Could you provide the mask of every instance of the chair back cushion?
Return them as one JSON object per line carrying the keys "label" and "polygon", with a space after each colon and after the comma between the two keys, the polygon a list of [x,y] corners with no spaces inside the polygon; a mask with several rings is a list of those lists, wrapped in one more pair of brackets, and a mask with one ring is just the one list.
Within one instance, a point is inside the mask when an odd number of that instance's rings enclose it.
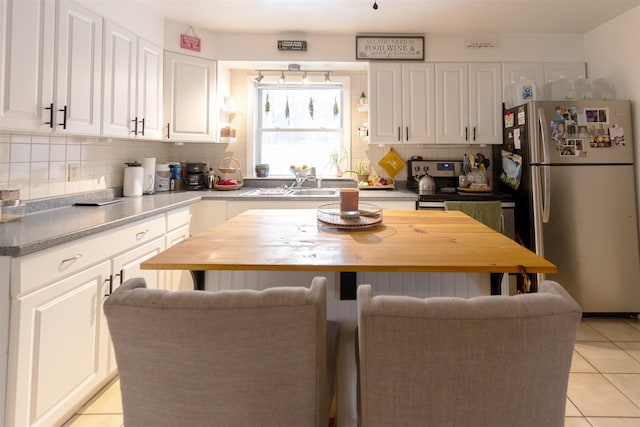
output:
{"label": "chair back cushion", "polygon": [[513,296],[486,296],[467,299],[443,297],[422,299],[398,296],[372,296],[370,286],[364,284],[358,288],[359,394],[360,426],[563,426],[568,376],[581,309],[562,287],[554,282],[542,282],[538,293]]}
{"label": "chair back cushion", "polygon": [[279,425],[286,426],[327,425],[329,409],[326,373],[326,278],[316,276],[309,289],[293,287],[270,288],[262,291],[246,290],[211,292],[189,291],[181,292],[147,289],[143,279],[132,279],[121,286],[105,301],[104,308],[114,346],[120,376],[125,425],[184,426],[236,426]]}

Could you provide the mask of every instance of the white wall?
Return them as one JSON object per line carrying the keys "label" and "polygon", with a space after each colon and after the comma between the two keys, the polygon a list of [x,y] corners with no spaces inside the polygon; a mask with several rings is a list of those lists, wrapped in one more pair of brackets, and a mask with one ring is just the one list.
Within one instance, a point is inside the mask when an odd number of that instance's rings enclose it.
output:
{"label": "white wall", "polygon": [[151,12],[145,7],[137,1],[131,0],[74,0],[77,2],[94,11],[107,19],[124,27],[141,37],[158,45],[162,46],[164,38],[164,19]]}
{"label": "white wall", "polygon": [[[187,32],[190,25],[172,22],[165,22],[165,49],[223,61],[262,61],[303,62],[307,61],[330,62],[355,62],[355,35],[299,34],[291,33],[271,34],[215,33],[193,28],[202,40],[202,52],[187,51],[180,48],[180,35]],[[425,34],[425,59],[430,62],[455,61],[534,62],[585,62],[584,41],[582,34],[449,34],[443,35],[433,34]],[[309,49],[305,52],[281,52],[277,50],[277,42],[281,39],[307,40]],[[470,49],[465,46],[470,41],[495,43],[496,48]]]}
{"label": "white wall", "polygon": [[611,78],[614,82],[617,98],[631,100],[633,113],[634,136],[633,141],[635,152],[636,178],[636,187],[638,206],[638,210],[640,214],[640,143],[640,81],[640,6],[584,35],[585,52],[589,78],[593,79],[601,76]]}

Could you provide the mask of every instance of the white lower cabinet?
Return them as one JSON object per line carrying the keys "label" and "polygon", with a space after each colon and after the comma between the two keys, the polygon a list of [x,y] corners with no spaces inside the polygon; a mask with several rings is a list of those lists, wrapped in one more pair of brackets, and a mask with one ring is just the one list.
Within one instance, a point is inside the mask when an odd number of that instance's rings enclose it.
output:
{"label": "white lower cabinet", "polygon": [[20,297],[12,302],[12,333],[10,341],[8,407],[6,425],[17,426],[40,425],[44,426],[57,425],[74,411],[78,402],[84,400],[106,377],[106,336],[102,330],[102,300],[111,270],[109,261],[105,261],[81,272],[54,282],[44,287]]}
{"label": "white lower cabinet", "polygon": [[0,273],[0,282],[10,281],[7,372],[6,409],[0,425],[15,426],[44,426],[61,425],[103,385],[116,374],[117,367],[102,304],[110,293],[126,279],[143,276],[149,288],[176,288],[173,278],[161,270],[141,270],[139,264],[163,251],[169,242],[176,242],[178,234],[187,239],[190,219],[188,207],[169,212],[52,248],[10,260],[8,271]]}
{"label": "white lower cabinet", "polygon": [[[160,237],[152,241],[115,257],[111,260],[111,269],[113,276],[111,287],[105,291],[104,295],[108,295],[127,279],[135,277],[141,277],[145,279],[148,288],[158,289],[164,287],[164,272],[160,270],[140,270],[140,264],[163,251],[165,247],[164,242],[164,237]],[[108,330],[106,319],[103,315],[100,319],[104,326],[107,353],[106,366],[106,375],[110,377],[116,374],[117,368],[115,354]]]}

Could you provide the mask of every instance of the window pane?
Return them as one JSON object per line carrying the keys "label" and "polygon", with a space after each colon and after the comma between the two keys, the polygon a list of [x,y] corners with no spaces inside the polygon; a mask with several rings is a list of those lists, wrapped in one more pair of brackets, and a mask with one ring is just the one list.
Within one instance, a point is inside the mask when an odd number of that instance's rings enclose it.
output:
{"label": "window pane", "polygon": [[257,163],[270,163],[270,174],[291,176],[289,169],[290,165],[316,167],[318,175],[327,175],[331,173],[330,154],[341,151],[343,134],[342,123],[343,89],[341,84],[315,84],[294,86],[263,84],[258,87],[259,111],[258,109],[256,157]]}
{"label": "window pane", "polygon": [[269,163],[271,175],[291,175],[289,169],[291,165],[315,167],[317,175],[327,175],[331,173],[331,165],[329,161],[332,152],[340,152],[342,134],[341,130],[336,130],[324,132],[312,131],[269,131],[265,130],[261,133],[262,149],[260,163]]}

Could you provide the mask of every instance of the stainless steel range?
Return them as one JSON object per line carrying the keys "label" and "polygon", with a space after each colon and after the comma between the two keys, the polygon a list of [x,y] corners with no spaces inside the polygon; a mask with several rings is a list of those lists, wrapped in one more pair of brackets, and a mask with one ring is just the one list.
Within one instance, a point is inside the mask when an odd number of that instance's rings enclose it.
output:
{"label": "stainless steel range", "polygon": [[[513,239],[515,235],[514,226],[514,213],[515,203],[510,195],[492,192],[477,194],[461,194],[457,191],[459,175],[463,165],[462,161],[446,160],[426,160],[415,156],[407,161],[407,189],[419,194],[416,206],[416,210],[445,210],[445,201],[451,200],[462,201],[501,201],[504,233]],[[420,194],[419,189],[419,180],[428,173],[434,179],[436,186],[435,194]]]}

